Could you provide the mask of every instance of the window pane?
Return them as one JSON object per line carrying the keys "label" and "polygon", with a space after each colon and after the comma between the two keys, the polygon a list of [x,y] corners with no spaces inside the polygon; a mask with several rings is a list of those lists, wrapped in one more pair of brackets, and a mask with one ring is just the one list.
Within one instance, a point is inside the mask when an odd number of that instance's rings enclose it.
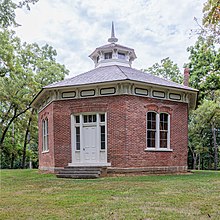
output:
{"label": "window pane", "polygon": [[161,113],[160,116],[160,130],[168,130],[168,115],[164,113]]}
{"label": "window pane", "polygon": [[101,126],[100,131],[101,129],[101,149],[105,149],[105,126]]}
{"label": "window pane", "polygon": [[96,115],[93,115],[93,122],[96,122]]}
{"label": "window pane", "polygon": [[167,148],[167,142],[168,136],[167,138],[168,132],[168,114],[165,113],[161,113],[160,116],[160,148]]}
{"label": "window pane", "polygon": [[101,142],[101,149],[104,150],[105,148],[105,142]]}
{"label": "window pane", "polygon": [[156,144],[156,113],[154,112],[148,112],[147,115],[147,147],[155,148]]}
{"label": "window pane", "polygon": [[76,135],[76,142],[80,142],[80,135]]}
{"label": "window pane", "polygon": [[97,121],[97,119],[96,115],[85,115],[83,116],[84,120],[84,123],[92,123]]}
{"label": "window pane", "polygon": [[148,139],[147,142],[147,147],[151,148],[155,148],[155,140],[151,139]]}
{"label": "window pane", "polygon": [[76,143],[76,150],[80,150],[80,143]]}
{"label": "window pane", "polygon": [[101,133],[105,133],[105,126],[101,126]]}
{"label": "window pane", "polygon": [[147,115],[147,129],[156,129],[156,113],[152,112],[148,112]]}
{"label": "window pane", "polygon": [[101,122],[105,122],[105,114],[101,114],[100,116],[100,120]]}
{"label": "window pane", "polygon": [[80,123],[80,116],[75,116],[75,121],[76,123]]}
{"label": "window pane", "polygon": [[75,135],[76,141],[76,150],[80,150],[80,127],[76,127],[75,130],[76,128],[75,132],[76,130],[76,137]]}
{"label": "window pane", "polygon": [[105,53],[104,56],[105,59],[112,59],[112,52],[108,52],[110,53]]}
{"label": "window pane", "polygon": [[88,118],[87,115],[85,115],[83,116],[84,120],[84,123],[87,123],[88,122]]}
{"label": "window pane", "polygon": [[101,134],[101,142],[104,142],[105,140],[105,134]]}
{"label": "window pane", "polygon": [[80,127],[76,127],[76,135],[80,135]]}
{"label": "window pane", "polygon": [[160,147],[163,148],[167,148],[167,132],[165,131],[160,131]]}
{"label": "window pane", "polygon": [[88,122],[92,122],[92,115],[88,115]]}
{"label": "window pane", "polygon": [[125,59],[125,54],[123,53],[118,53],[118,58],[121,59]]}
{"label": "window pane", "polygon": [[154,131],[147,131],[147,147],[155,147],[155,138],[156,132]]}

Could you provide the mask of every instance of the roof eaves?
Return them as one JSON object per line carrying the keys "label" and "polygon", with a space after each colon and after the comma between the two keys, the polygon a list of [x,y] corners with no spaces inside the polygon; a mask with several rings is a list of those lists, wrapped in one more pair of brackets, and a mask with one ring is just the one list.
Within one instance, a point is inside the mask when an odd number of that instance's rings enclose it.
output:
{"label": "roof eaves", "polygon": [[42,88],[34,97],[35,98],[31,101],[30,105],[33,109],[34,108],[34,104],[36,100],[37,100],[39,96],[43,91],[44,90],[46,89]]}

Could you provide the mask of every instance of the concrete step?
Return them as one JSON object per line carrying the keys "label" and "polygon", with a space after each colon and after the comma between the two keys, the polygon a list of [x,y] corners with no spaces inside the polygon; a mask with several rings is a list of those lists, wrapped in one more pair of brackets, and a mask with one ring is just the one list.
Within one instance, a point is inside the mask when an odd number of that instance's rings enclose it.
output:
{"label": "concrete step", "polygon": [[93,179],[98,178],[101,176],[97,174],[57,174],[55,175],[59,178],[66,178],[81,179]]}
{"label": "concrete step", "polygon": [[67,178],[84,179],[99,178],[102,174],[103,169],[101,168],[103,167],[70,167],[68,166],[61,170],[55,175],[59,178]]}
{"label": "concrete step", "polygon": [[73,167],[69,166],[64,168],[66,170],[102,170],[102,167]]}
{"label": "concrete step", "polygon": [[70,170],[65,169],[61,171],[59,171],[59,174],[99,174],[100,176],[101,172],[100,170],[74,170],[70,169]]}

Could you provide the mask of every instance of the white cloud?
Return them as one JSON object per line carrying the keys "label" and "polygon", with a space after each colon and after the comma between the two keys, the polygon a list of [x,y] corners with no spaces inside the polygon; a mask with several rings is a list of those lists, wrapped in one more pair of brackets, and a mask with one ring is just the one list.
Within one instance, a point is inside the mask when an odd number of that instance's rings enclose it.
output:
{"label": "white cloud", "polygon": [[158,1],[152,0],[74,0],[55,0],[51,1],[47,0],[42,0],[32,7],[30,12],[23,10],[17,10],[17,22],[23,25],[16,30],[23,40],[29,42],[36,42],[40,44],[48,43],[54,47],[58,53],[58,61],[66,66],[70,71],[70,76],[79,74],[95,67],[92,62],[87,56],[97,47],[107,43],[107,40],[110,35],[110,30],[111,20],[115,21],[116,35],[119,39],[120,44],[134,48],[138,57],[132,66],[138,69],[145,68],[166,57],[170,57],[175,63],[176,61],[181,69],[183,65],[187,60],[188,55],[186,51],[187,46],[192,45],[195,41],[196,37],[190,39],[189,36],[190,29],[196,28],[193,18],[195,16],[201,19],[204,0],[181,0],[177,1],[173,0],[162,0]]}

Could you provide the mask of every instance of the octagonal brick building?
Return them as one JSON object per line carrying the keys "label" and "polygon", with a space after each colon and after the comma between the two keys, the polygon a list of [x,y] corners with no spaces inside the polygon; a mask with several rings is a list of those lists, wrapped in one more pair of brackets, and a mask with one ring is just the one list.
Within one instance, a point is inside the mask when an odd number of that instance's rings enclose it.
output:
{"label": "octagonal brick building", "polygon": [[[54,172],[60,172],[59,176],[67,177],[92,176],[97,177],[101,174],[125,173],[132,172],[185,172],[187,168],[188,121],[188,109],[195,109],[198,91],[185,85],[178,84],[141,71],[131,67],[136,55],[134,49],[118,44],[114,31],[114,25],[112,24],[111,36],[106,45],[96,48],[89,57],[94,61],[95,68],[89,71],[68,79],[44,87],[32,102],[32,107],[38,109],[39,141],[39,169]],[[188,77],[187,70],[184,77]]]}

